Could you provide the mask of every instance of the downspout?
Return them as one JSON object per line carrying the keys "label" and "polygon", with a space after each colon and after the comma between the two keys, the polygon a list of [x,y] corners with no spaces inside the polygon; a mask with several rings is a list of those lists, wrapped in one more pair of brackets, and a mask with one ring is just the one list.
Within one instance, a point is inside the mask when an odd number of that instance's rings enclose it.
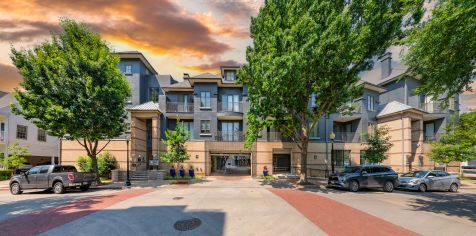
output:
{"label": "downspout", "polygon": [[404,101],[407,106],[408,104],[408,88],[407,81],[405,78],[404,85]]}
{"label": "downspout", "polygon": [[325,118],[325,124],[324,131],[325,135],[324,133],[325,139],[325,146],[326,154],[325,159],[326,171],[325,175],[327,175],[328,163],[328,147],[327,136],[328,138],[327,131],[327,122],[328,116],[326,113]]}
{"label": "downspout", "polygon": [[405,147],[404,142],[405,144],[404,129],[404,122],[403,111],[401,111],[402,129],[402,173],[406,172],[405,171]]}

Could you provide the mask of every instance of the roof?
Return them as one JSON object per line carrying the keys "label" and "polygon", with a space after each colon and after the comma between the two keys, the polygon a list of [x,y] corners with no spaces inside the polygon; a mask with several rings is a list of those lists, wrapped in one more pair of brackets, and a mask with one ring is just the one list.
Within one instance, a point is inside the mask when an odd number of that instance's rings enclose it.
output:
{"label": "roof", "polygon": [[195,79],[221,79],[223,78],[219,75],[214,74],[210,73],[205,73],[198,75],[190,77],[190,78]]}
{"label": "roof", "polygon": [[367,89],[381,93],[387,91],[386,89],[378,85],[373,84],[369,82],[362,80],[361,79],[358,83],[358,85],[362,85],[365,89]]}
{"label": "roof", "polygon": [[411,106],[401,103],[397,101],[393,101],[389,103],[378,113],[377,118],[378,118],[406,111],[414,110],[415,111],[421,112],[421,111]]}
{"label": "roof", "polygon": [[152,101],[145,103],[126,109],[130,111],[159,111],[160,113],[159,104],[160,103],[155,103]]}
{"label": "roof", "polygon": [[168,88],[190,88],[193,86],[191,86],[189,81],[188,80],[184,80],[184,81],[176,83],[166,86]]}
{"label": "roof", "polygon": [[139,59],[153,74],[158,74],[157,72],[152,66],[142,53],[138,51],[125,51],[121,52],[117,52],[121,59]]}

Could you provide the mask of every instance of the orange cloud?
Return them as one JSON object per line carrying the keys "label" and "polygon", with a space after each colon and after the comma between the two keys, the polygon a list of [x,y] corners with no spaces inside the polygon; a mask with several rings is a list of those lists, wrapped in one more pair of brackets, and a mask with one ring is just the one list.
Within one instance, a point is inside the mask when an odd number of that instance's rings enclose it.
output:
{"label": "orange cloud", "polygon": [[23,80],[17,69],[13,66],[8,65],[0,63],[0,88],[6,92],[10,92],[14,90],[14,88],[20,87],[19,86],[19,85]]}
{"label": "orange cloud", "polygon": [[238,66],[241,64],[240,63],[234,60],[232,60],[218,61],[218,60],[211,63],[208,63],[191,66],[185,66],[184,68],[200,72],[217,72],[219,71],[221,66]]}

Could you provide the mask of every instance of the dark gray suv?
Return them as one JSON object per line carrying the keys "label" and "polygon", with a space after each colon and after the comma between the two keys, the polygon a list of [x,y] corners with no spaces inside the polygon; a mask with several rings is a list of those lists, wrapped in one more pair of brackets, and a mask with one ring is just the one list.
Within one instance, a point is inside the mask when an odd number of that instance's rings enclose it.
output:
{"label": "dark gray suv", "polygon": [[390,166],[378,165],[370,165],[366,166],[356,166],[346,167],[343,172],[330,175],[328,179],[328,186],[348,189],[351,191],[355,192],[362,188],[381,188],[387,192],[392,192],[398,184],[398,175]]}

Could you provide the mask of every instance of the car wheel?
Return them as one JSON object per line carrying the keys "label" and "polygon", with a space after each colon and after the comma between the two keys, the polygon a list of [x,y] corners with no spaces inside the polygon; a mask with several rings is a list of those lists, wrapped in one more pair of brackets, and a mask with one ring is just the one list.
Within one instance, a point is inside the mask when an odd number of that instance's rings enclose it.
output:
{"label": "car wheel", "polygon": [[458,185],[454,183],[452,184],[451,185],[449,189],[450,192],[457,192],[458,190]]}
{"label": "car wheel", "polygon": [[394,185],[392,181],[387,181],[386,183],[385,181],[384,187],[385,188],[383,188],[385,192],[392,192],[394,189]]}
{"label": "car wheel", "polygon": [[55,194],[62,194],[66,191],[65,190],[64,186],[62,182],[56,182],[53,187],[53,190]]}
{"label": "car wheel", "polygon": [[20,183],[15,183],[17,182],[13,183],[10,186],[10,190],[11,194],[16,195],[21,194],[22,192],[21,188],[19,184]]}
{"label": "car wheel", "polygon": [[88,186],[82,186],[81,185],[80,190],[84,192],[85,191],[89,190],[90,187]]}
{"label": "car wheel", "polygon": [[420,184],[419,186],[419,190],[422,192],[426,192],[427,190],[427,186],[424,184]]}
{"label": "car wheel", "polygon": [[349,186],[349,190],[353,192],[357,192],[359,189],[359,183],[356,181],[354,180],[350,182]]}

